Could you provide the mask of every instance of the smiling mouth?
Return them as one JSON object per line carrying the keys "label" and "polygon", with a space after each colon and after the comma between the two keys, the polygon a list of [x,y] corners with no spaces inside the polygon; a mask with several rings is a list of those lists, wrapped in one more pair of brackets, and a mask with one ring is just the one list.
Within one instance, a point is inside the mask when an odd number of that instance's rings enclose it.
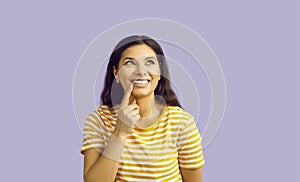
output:
{"label": "smiling mouth", "polygon": [[148,79],[138,79],[134,80],[131,80],[130,82],[136,85],[137,84],[147,84],[151,81]]}

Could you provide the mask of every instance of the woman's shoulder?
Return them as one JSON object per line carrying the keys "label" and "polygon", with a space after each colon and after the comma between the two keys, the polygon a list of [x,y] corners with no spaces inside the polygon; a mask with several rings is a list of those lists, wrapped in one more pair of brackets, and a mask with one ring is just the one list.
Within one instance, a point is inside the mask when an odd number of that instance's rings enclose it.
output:
{"label": "woman's shoulder", "polygon": [[117,116],[116,113],[116,109],[115,107],[111,107],[107,105],[100,105],[88,115],[88,118],[91,119],[96,120],[98,122],[110,123],[115,121]]}
{"label": "woman's shoulder", "polygon": [[193,118],[193,115],[192,115],[187,111],[181,107],[177,106],[168,106],[168,115],[171,116],[176,116],[182,118],[180,119],[185,119],[189,120]]}
{"label": "woman's shoulder", "polygon": [[118,108],[118,106],[110,107],[112,106],[106,105],[101,105],[97,108],[96,112],[101,116],[115,116],[116,114],[116,112]]}
{"label": "woman's shoulder", "polygon": [[101,125],[99,126],[110,126],[114,125],[115,122],[117,118],[116,112],[114,107],[111,107],[107,105],[101,105],[99,106],[89,114],[87,121],[93,121],[99,124]]}

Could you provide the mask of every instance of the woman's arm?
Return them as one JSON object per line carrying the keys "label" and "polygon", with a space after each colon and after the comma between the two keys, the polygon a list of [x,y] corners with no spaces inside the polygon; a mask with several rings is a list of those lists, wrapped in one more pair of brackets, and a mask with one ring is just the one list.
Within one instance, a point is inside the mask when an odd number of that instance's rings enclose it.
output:
{"label": "woman's arm", "polygon": [[119,164],[119,162],[113,160],[102,155],[94,149],[88,149],[84,154],[84,181],[87,182],[98,182],[102,181],[112,182],[116,179],[115,178]]}
{"label": "woman's arm", "polygon": [[[115,181],[115,179],[117,172],[121,155],[124,145],[126,141],[127,135],[120,132],[120,127],[116,127],[112,134],[115,139],[113,140],[109,140],[107,144],[108,149],[107,153],[103,152],[103,155],[98,152],[94,149],[90,149],[85,152],[84,155],[84,181],[87,182],[111,182]],[[121,123],[120,121],[119,124]]]}
{"label": "woman's arm", "polygon": [[181,174],[184,182],[202,182],[202,168],[200,167],[201,168],[194,169],[190,169],[180,168]]}
{"label": "woman's arm", "polygon": [[115,128],[104,150],[101,154],[94,149],[87,150],[84,154],[84,182],[111,182],[115,181],[116,176],[123,149],[126,142],[126,138],[133,128],[135,124],[140,117],[139,112],[139,106],[137,105],[135,99],[129,106],[129,98],[133,89],[133,85],[131,84],[124,96],[117,113],[118,117]]}

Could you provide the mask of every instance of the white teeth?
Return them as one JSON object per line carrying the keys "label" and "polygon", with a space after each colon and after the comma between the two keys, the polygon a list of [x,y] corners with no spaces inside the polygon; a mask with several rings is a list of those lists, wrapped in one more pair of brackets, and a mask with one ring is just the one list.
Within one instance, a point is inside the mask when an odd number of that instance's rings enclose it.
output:
{"label": "white teeth", "polygon": [[133,82],[136,84],[147,84],[148,82],[149,81],[143,80],[144,81],[137,80]]}

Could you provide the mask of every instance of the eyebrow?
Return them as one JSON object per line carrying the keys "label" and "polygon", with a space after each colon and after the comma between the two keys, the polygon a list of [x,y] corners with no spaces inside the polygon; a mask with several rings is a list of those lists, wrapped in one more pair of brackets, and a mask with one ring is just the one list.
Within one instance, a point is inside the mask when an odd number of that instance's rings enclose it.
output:
{"label": "eyebrow", "polygon": [[[126,60],[127,59],[132,59],[136,60],[132,57],[125,57],[122,61]],[[153,56],[148,56],[150,57],[146,57],[145,60],[147,59],[151,59],[149,58],[155,59],[155,57]]]}
{"label": "eyebrow", "polygon": [[149,57],[144,58],[147,59],[153,58],[151,59],[157,59],[155,57],[151,56]]}
{"label": "eyebrow", "polygon": [[123,61],[127,59],[135,59],[132,57],[125,57],[125,59],[124,57],[122,61]]}

